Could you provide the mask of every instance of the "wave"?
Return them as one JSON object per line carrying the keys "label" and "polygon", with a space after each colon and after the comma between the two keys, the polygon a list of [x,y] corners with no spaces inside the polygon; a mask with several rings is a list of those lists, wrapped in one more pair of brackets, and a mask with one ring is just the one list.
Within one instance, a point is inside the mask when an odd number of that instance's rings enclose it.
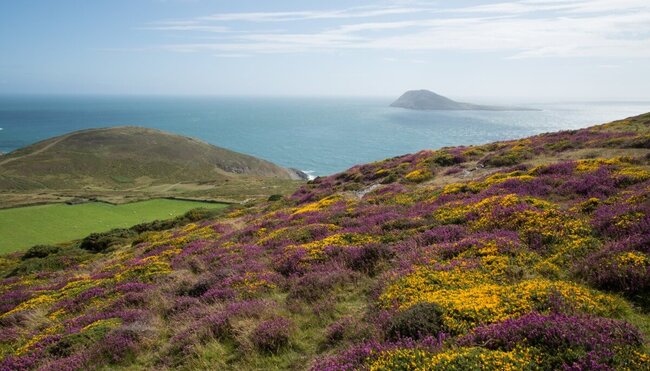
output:
{"label": "wave", "polygon": [[308,180],[312,180],[316,178],[318,176],[314,175],[315,171],[313,170],[300,170],[308,176]]}

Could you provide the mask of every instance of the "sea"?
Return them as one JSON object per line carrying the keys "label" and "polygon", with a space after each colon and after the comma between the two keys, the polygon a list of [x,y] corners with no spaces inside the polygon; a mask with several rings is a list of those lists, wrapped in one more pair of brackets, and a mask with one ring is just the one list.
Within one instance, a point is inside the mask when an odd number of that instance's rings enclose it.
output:
{"label": "sea", "polygon": [[450,146],[480,144],[499,140],[520,138],[540,133],[581,128],[644,113],[650,111],[650,102],[585,102],[529,103],[517,105],[540,109],[536,111],[415,111],[389,107],[392,98],[327,97],[291,98],[236,97],[49,96],[0,96],[0,152],[6,153],[47,138],[82,129],[128,125],[149,127],[197,138],[215,145],[262,158],[283,166],[300,169],[313,176],[333,174],[355,165],[428,149]]}

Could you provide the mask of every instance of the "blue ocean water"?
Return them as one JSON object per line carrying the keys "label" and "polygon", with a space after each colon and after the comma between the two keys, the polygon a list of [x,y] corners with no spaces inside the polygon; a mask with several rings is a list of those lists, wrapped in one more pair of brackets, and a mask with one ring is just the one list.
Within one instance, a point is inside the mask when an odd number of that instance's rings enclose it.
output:
{"label": "blue ocean water", "polygon": [[301,169],[316,175],[325,175],[344,170],[354,165],[426,149],[433,149],[445,146],[478,144],[505,139],[519,138],[543,132],[581,128],[650,111],[650,102],[527,104],[542,111],[491,112],[487,111],[433,111],[421,112],[388,107],[392,98],[270,98],[176,97],[85,97],[1,96],[0,102],[0,151],[7,152],[50,137],[85,128],[131,125],[150,127],[198,138],[218,146],[264,158],[283,166]]}

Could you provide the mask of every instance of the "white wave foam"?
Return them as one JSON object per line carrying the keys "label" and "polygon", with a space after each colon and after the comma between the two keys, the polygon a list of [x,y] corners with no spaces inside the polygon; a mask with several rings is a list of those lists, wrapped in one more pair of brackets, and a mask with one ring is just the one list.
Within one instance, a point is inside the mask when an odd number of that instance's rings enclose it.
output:
{"label": "white wave foam", "polygon": [[316,178],[315,174],[314,176],[315,171],[311,170],[301,170],[303,173],[307,174],[308,178],[308,180],[312,180]]}

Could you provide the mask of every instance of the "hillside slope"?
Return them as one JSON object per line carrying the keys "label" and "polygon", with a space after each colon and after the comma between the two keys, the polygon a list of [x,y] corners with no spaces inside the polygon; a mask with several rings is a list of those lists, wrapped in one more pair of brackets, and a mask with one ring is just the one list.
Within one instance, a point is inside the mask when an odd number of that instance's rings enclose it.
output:
{"label": "hillside slope", "polygon": [[[49,139],[15,151],[0,157],[0,192],[34,192],[67,190],[80,197],[85,193],[100,194],[115,190],[122,191],[139,191],[143,193],[159,193],[167,187],[172,188],[180,183],[193,183],[197,189],[205,188],[205,183],[210,184],[241,180],[248,178],[282,180],[299,180],[299,174],[295,171],[283,168],[264,160],[211,145],[201,141],[152,129],[137,127],[114,127],[110,128],[84,130]],[[193,186],[186,186],[190,191]]]}
{"label": "hillside slope", "polygon": [[[472,369],[501,370],[606,369],[649,370],[650,297],[650,114],[585,129],[546,134],[518,140],[421,152],[354,167],[342,173],[311,181],[290,197],[231,212],[223,217],[169,230],[143,232],[134,238],[117,233],[90,239],[80,246],[42,247],[0,258],[0,334],[0,369],[85,369],[89,367],[139,369],[310,369],[315,370]],[[98,243],[113,238],[113,246]]]}

